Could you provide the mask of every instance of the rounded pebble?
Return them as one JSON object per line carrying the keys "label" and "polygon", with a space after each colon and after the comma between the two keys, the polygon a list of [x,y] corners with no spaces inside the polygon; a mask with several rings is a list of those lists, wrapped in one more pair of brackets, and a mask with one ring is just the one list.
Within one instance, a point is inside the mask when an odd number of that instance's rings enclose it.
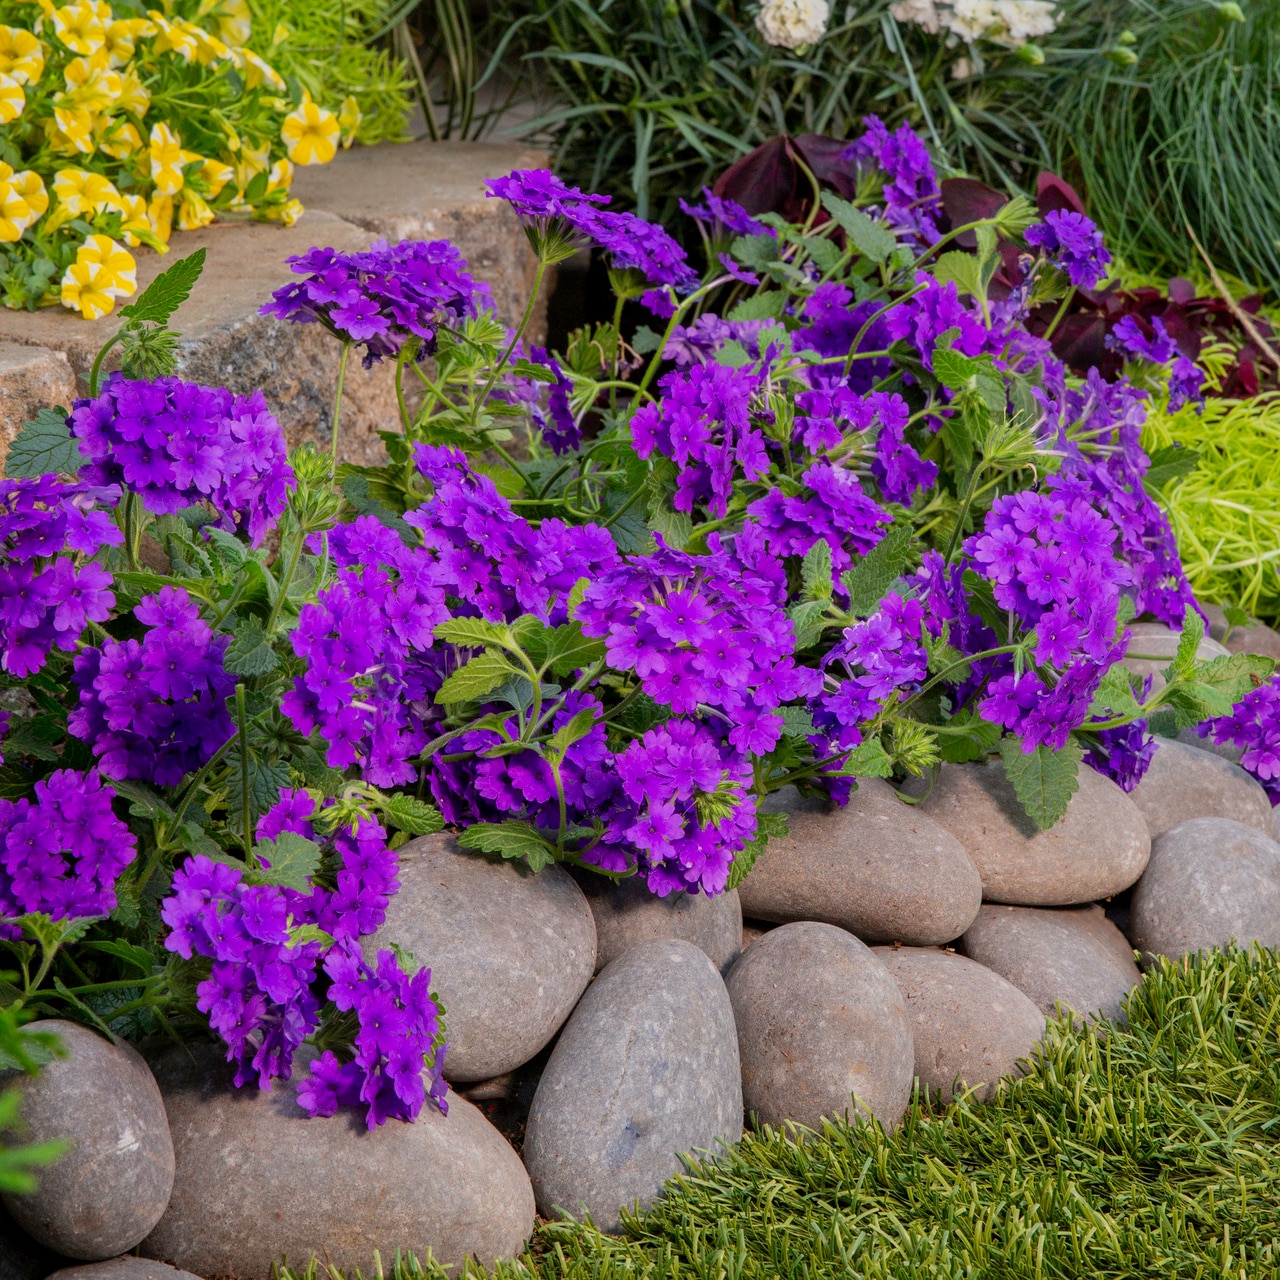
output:
{"label": "rounded pebble", "polygon": [[728,983],[741,1046],[744,1105],[764,1125],[791,1123],[817,1129],[824,1117],[870,1113],[888,1129],[901,1119],[911,1095],[914,1056],[910,1018],[899,990],[874,953],[853,935],[828,923],[796,922],[774,929],[757,939],[729,972]]}
{"label": "rounded pebble", "polygon": [[[1167,682],[1161,672],[1167,668],[1176,653],[1181,633],[1159,622],[1139,622],[1128,625],[1131,636],[1126,653],[1120,664],[1141,677],[1152,676],[1152,692],[1161,690]],[[1228,649],[1207,635],[1200,641],[1196,656],[1202,661],[1229,654]]]}
{"label": "rounded pebble", "polygon": [[1272,818],[1272,806],[1264,788],[1243,769],[1211,752],[1176,741],[1162,740],[1159,744],[1145,776],[1130,796],[1144,815],[1152,840],[1188,819],[1210,817],[1231,819],[1269,834]]}
{"label": "rounded pebble", "polygon": [[128,1256],[86,1265],[66,1268],[49,1275],[48,1280],[201,1280],[189,1272],[177,1269],[165,1263],[134,1256]]}
{"label": "rounded pebble", "polygon": [[1248,653],[1261,655],[1280,662],[1280,633],[1269,626],[1254,619],[1244,626],[1228,628],[1222,605],[1204,604],[1202,608],[1209,620],[1211,636],[1225,646],[1232,653]]}

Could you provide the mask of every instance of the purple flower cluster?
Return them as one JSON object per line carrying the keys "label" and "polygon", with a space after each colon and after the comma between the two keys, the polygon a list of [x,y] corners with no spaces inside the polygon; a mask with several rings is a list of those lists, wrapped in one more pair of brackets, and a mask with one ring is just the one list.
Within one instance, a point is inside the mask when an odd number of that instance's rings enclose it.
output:
{"label": "purple flower cluster", "polygon": [[676,324],[672,329],[663,354],[681,369],[708,363],[729,341],[738,341],[752,358],[759,358],[758,334],[770,321],[729,321],[709,311],[698,317],[688,326]]}
{"label": "purple flower cluster", "polygon": [[372,517],[363,517],[330,533],[330,553],[338,570],[336,580],[303,608],[291,642],[307,667],[283,701],[283,709],[303,734],[318,729],[329,742],[328,763],[335,768],[360,767],[365,778],[379,786],[403,784],[416,776],[409,761],[429,741],[428,727],[440,713],[432,698],[449,672],[450,649],[433,652],[435,627],[452,615],[446,604],[446,593],[491,621],[511,620],[526,612],[558,625],[566,620],[565,598],[579,578],[594,576],[617,559],[609,532],[595,525],[572,527],[546,518],[537,529],[516,515],[488,478],[472,473],[457,450],[419,446],[419,466],[436,491],[433,498],[404,518],[421,531],[422,545],[410,548]]}
{"label": "purple flower cluster", "polygon": [[1106,345],[1132,358],[1143,359],[1159,365],[1170,365],[1168,410],[1175,412],[1185,404],[1195,401],[1203,403],[1204,374],[1196,364],[1181,353],[1160,317],[1154,317],[1147,323],[1152,331],[1149,337],[1144,331],[1143,324],[1136,316],[1129,315],[1121,318],[1106,339]]}
{"label": "purple flower cluster", "polygon": [[108,639],[99,647],[84,648],[74,659],[74,678],[80,701],[67,720],[70,734],[89,743],[109,777],[140,779],[163,786],[176,786],[186,774],[204,765],[235,731],[225,705],[236,679],[223,668],[223,657],[231,637],[215,636],[184,589],[167,586],[141,601],[133,613],[148,629],[141,641]]}
{"label": "purple flower cluster", "polygon": [[1066,210],[1053,210],[1046,215],[1044,222],[1031,225],[1023,235],[1027,243],[1044,251],[1077,289],[1094,289],[1105,277],[1112,260],[1101,233],[1093,222],[1082,213]]}
{"label": "purple flower cluster", "polygon": [[151,512],[164,515],[201,502],[208,502],[221,516],[223,529],[247,528],[255,546],[285,507],[293,477],[282,432],[259,390],[246,397],[164,376],[151,381],[126,379],[121,373],[112,373],[98,398],[78,400],[70,419],[72,432],[82,440],[89,460],[79,474],[92,484],[124,486],[138,495]]}
{"label": "purple flower cluster", "polygon": [[1242,749],[1241,765],[1265,787],[1273,805],[1280,804],[1280,677],[1276,677],[1247,694],[1233,709],[1232,714],[1209,722],[1208,735],[1218,744],[1230,744]]}
{"label": "purple flower cluster", "polygon": [[[59,769],[34,785],[35,800],[0,801],[0,917],[11,918],[38,912],[57,919],[107,915],[116,905],[115,883],[136,855],[136,839],[110,807],[116,792],[103,785],[98,773]],[[20,935],[18,927],[0,921],[0,938],[13,939]]]}
{"label": "purple flower cluster", "polygon": [[906,341],[919,353],[925,368],[933,369],[932,355],[942,336],[951,333],[951,348],[967,356],[978,356],[987,347],[990,335],[980,316],[961,302],[956,284],[951,281],[941,284],[922,271],[916,277],[917,285],[923,286],[921,291],[905,298],[884,316],[890,341]]}
{"label": "purple flower cluster", "polygon": [[775,231],[749,214],[744,208],[728,198],[717,197],[707,186],[702,188],[704,204],[689,204],[682,198],[677,201],[681,211],[711,231],[713,238],[721,239],[725,236],[769,235],[776,237]]}
{"label": "purple flower cluster", "polygon": [[596,244],[608,254],[615,270],[637,270],[651,285],[685,291],[696,286],[699,277],[688,263],[684,250],[662,227],[629,213],[604,210],[611,197],[586,193],[568,185],[547,170],[517,170],[486,183],[488,196],[506,200],[525,224],[536,250],[551,237],[562,237],[577,245]]}
{"label": "purple flower cluster", "polygon": [[1133,791],[1145,775],[1158,748],[1156,741],[1149,732],[1146,720],[1139,720],[1126,725],[1100,731],[1090,736],[1087,744],[1085,760],[1098,772],[1114,781],[1127,793]]}
{"label": "purple flower cluster", "polygon": [[550,385],[546,412],[535,401],[531,406],[532,417],[544,441],[558,457],[578,450],[583,442],[581,429],[573,414],[570,401],[573,385],[556,358],[543,348],[533,348],[531,354],[534,360],[546,366],[552,373],[554,380]]}
{"label": "purple flower cluster", "polygon": [[851,161],[861,170],[877,170],[883,177],[884,215],[891,224],[906,229],[926,244],[933,244],[940,236],[936,218],[941,209],[940,190],[930,156],[921,139],[908,124],[904,123],[891,133],[878,117],[870,114],[861,121],[867,131],[843,153],[843,159]]}
{"label": "purple flower cluster", "polygon": [[1087,488],[1080,482],[1052,476],[1047,492],[1029,491],[999,497],[986,517],[983,531],[965,546],[977,569],[992,582],[996,606],[1012,613],[1025,629],[1035,628],[1035,663],[1062,671],[1051,687],[1035,671],[1010,672],[993,680],[978,707],[984,717],[1017,733],[1028,751],[1043,743],[1061,749],[1071,729],[1083,723],[1103,673],[1124,653],[1116,638],[1120,589],[1132,581],[1130,570],[1115,557],[1116,527],[1093,508]]}
{"label": "purple flower cluster", "polygon": [[100,564],[85,560],[106,546],[118,545],[124,540],[114,521],[97,505],[114,506],[120,493],[116,488],[102,489],[49,476],[0,481],[0,643],[0,668],[21,679],[41,670],[53,645],[67,651],[74,650],[87,623],[106,621],[115,602],[111,575]]}
{"label": "purple flower cluster", "polygon": [[691,512],[701,502],[714,517],[723,518],[739,474],[748,481],[763,479],[770,465],[763,432],[751,423],[751,404],[760,382],[759,373],[710,364],[669,371],[660,381],[662,400],[644,405],[630,420],[635,452],[646,460],[655,450],[672,459],[677,465],[676,510]]}
{"label": "purple flower cluster", "polygon": [[366,251],[344,253],[330,248],[315,248],[288,260],[294,273],[307,277],[279,288],[260,313],[295,323],[319,322],[340,340],[364,345],[366,367],[397,353],[410,337],[420,340],[419,359],[434,351],[439,327],[457,324],[493,306],[488,286],[473,279],[459,251],[448,241],[405,241],[392,245],[379,239]]}

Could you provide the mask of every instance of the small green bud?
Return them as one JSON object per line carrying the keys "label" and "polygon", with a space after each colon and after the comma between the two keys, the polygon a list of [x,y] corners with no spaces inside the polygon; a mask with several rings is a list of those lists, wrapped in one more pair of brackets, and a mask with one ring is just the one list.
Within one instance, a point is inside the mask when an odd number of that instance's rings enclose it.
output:
{"label": "small green bud", "polygon": [[1045,63],[1045,53],[1041,47],[1031,42],[1020,47],[1017,51],[1017,56],[1024,62],[1032,66],[1039,66]]}
{"label": "small green bud", "polygon": [[1132,30],[1126,29],[1118,35],[1118,44],[1125,46],[1131,46],[1137,43],[1137,38],[1135,34]]}
{"label": "small green bud", "polygon": [[1219,14],[1227,21],[1237,22],[1242,24],[1246,22],[1246,17],[1240,6],[1232,0],[1227,1],[1218,5]]}
{"label": "small green bud", "polygon": [[1131,66],[1138,61],[1137,55],[1130,49],[1119,45],[1106,51],[1106,56],[1118,66]]}

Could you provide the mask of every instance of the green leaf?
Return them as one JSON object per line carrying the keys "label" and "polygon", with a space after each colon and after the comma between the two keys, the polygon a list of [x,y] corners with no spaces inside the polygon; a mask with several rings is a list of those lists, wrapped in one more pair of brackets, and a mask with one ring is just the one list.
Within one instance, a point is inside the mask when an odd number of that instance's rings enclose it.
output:
{"label": "green leaf", "polygon": [[764,268],[778,259],[779,241],[773,236],[761,234],[737,237],[732,243],[730,252],[734,259],[748,267]]}
{"label": "green leaf", "polygon": [[1172,663],[1163,673],[1168,680],[1172,681],[1190,676],[1195,670],[1198,650],[1205,633],[1205,623],[1200,614],[1191,608],[1186,608],[1183,619],[1183,627]]}
{"label": "green leaf", "polygon": [[568,615],[572,618],[583,601],[591,581],[586,577],[581,577],[574,584],[567,598],[566,605]]}
{"label": "green leaf", "polygon": [[894,522],[877,545],[852,568],[842,575],[841,581],[850,598],[849,612],[858,617],[869,617],[902,573],[910,558],[913,528],[909,517],[903,516]]}
{"label": "green leaf", "polygon": [[808,252],[811,258],[821,272],[830,273],[839,263],[843,256],[842,251],[833,241],[821,236],[807,236],[802,238],[801,243]]}
{"label": "green leaf", "polygon": [[[278,802],[281,790],[293,786],[289,768],[280,761],[270,762],[256,758],[251,753],[249,763],[249,793],[251,822]],[[229,813],[238,831],[242,804],[240,756],[238,746],[229,750],[226,758],[227,768],[227,802]]]}
{"label": "green leaf", "polygon": [[134,321],[149,321],[164,325],[189,295],[203,269],[206,254],[204,248],[199,248],[192,254],[175,262],[157,277],[133,303],[122,308],[121,316]]}
{"label": "green leaf", "polygon": [[804,738],[814,732],[814,723],[812,715],[808,708],[799,706],[788,706],[780,709],[784,719],[783,736],[790,738]]}
{"label": "green leaf", "polygon": [[159,794],[147,784],[137,781],[113,778],[108,780],[109,784],[118,796],[129,801],[132,806],[142,811],[141,816],[153,817],[165,815],[171,815],[172,811]]}
{"label": "green leaf", "polygon": [[849,243],[863,256],[878,264],[886,262],[897,246],[897,240],[885,227],[844,199],[830,191],[823,191],[822,204],[844,231]]}
{"label": "green leaf", "polygon": [[25,423],[10,445],[5,459],[5,475],[12,478],[33,478],[50,473],[75,475],[87,459],[81,450],[80,441],[71,434],[65,411],[60,408],[39,410],[33,420]]}
{"label": "green leaf", "polygon": [[650,509],[647,522],[649,528],[661,536],[668,546],[678,550],[684,550],[693,534],[693,522],[686,513],[676,511],[661,504]]}
{"label": "green leaf", "polygon": [[941,760],[950,763],[963,763],[986,758],[995,747],[1003,732],[1002,727],[987,721],[972,711],[965,711],[954,717],[944,726],[934,726],[938,736],[938,747]]}
{"label": "green leaf", "polygon": [[254,854],[263,865],[255,876],[263,883],[288,887],[305,892],[311,888],[311,878],[320,867],[321,851],[317,843],[295,832],[283,831],[277,838],[260,840],[254,846]]}
{"label": "green leaf", "polygon": [[183,822],[177,833],[177,837],[184,848],[193,855],[204,856],[216,861],[225,856],[225,850],[194,822]]}
{"label": "green leaf", "polygon": [[953,251],[941,255],[931,273],[940,284],[955,283],[960,294],[966,294],[985,302],[987,294],[984,263],[975,255],[961,251]]}
{"label": "green leaf", "polygon": [[830,546],[825,539],[819,538],[804,556],[801,567],[803,591],[804,597],[809,600],[828,600],[832,594],[832,554]]}
{"label": "green leaf", "polygon": [[294,949],[312,941],[318,943],[325,947],[332,947],[335,939],[328,933],[315,924],[305,924],[300,926],[296,926],[289,930],[288,939],[288,946]]}
{"label": "green leaf", "polygon": [[1165,692],[1166,706],[1174,712],[1176,729],[1195,726],[1205,720],[1230,715],[1235,701],[1231,696],[1212,686],[1195,680],[1185,680],[1171,683]]}
{"label": "green leaf", "polygon": [[735,322],[770,319],[779,319],[783,316],[787,300],[787,294],[780,290],[770,290],[751,295],[736,304],[729,314],[728,319]]}
{"label": "green leaf", "polygon": [[474,657],[445,680],[435,696],[435,701],[440,704],[461,703],[476,700],[491,692],[511,676],[520,674],[502,654],[488,651]]}
{"label": "green leaf", "polygon": [[794,648],[797,652],[805,650],[817,642],[822,635],[829,620],[827,616],[829,604],[824,600],[802,602],[788,609],[786,614],[792,623],[795,634]]}
{"label": "green leaf", "polygon": [[240,676],[255,676],[269,673],[280,665],[280,658],[273,649],[262,625],[256,618],[247,617],[236,626],[233,639],[224,656],[224,665],[228,671]]}
{"label": "green leaf", "polygon": [[1006,774],[1020,803],[1030,819],[1040,830],[1049,830],[1065,813],[1071,798],[1078,789],[1078,771],[1083,754],[1080,745],[1074,738],[1070,738],[1062,749],[1056,751],[1042,744],[1030,753],[1024,753],[1020,739],[1007,737],[1000,740],[999,748]]}
{"label": "green leaf", "polygon": [[444,827],[443,817],[435,806],[411,796],[403,794],[392,794],[385,797],[380,808],[388,823],[411,836],[431,835]]}
{"label": "green leaf", "polygon": [[942,419],[941,435],[954,461],[954,467],[959,477],[966,478],[973,467],[974,453],[974,433],[972,429],[973,424],[970,415],[964,412],[959,412]]}
{"label": "green leaf", "polygon": [[579,711],[553,734],[546,744],[546,749],[561,759],[571,745],[587,736],[596,724],[598,719],[596,708],[588,707]]}
{"label": "green leaf", "polygon": [[753,358],[738,340],[731,339],[723,344],[715,353],[715,361],[718,365],[730,368],[742,368],[751,364]]}
{"label": "green leaf", "polygon": [[1195,674],[1196,682],[1210,687],[1224,694],[1233,703],[1238,702],[1250,692],[1269,679],[1275,672],[1276,664],[1273,659],[1260,655],[1241,653],[1220,656],[1205,662],[1198,663]]}
{"label": "green leaf", "polygon": [[436,626],[433,633],[436,638],[462,647],[484,647],[495,644],[504,646],[512,643],[512,631],[504,624],[493,623],[477,618],[453,618]]}
{"label": "green leaf", "polygon": [[1139,716],[1141,707],[1130,680],[1130,672],[1118,665],[1112,667],[1104,674],[1090,709],[1090,716],[1100,719],[1108,719],[1114,716]]}
{"label": "green leaf", "polygon": [[555,862],[554,848],[539,829],[529,822],[517,820],[509,820],[501,823],[479,823],[468,828],[459,835],[457,844],[461,847],[498,855],[509,860],[524,860],[535,873]]}
{"label": "green leaf", "polygon": [[893,772],[893,760],[885,750],[878,738],[871,738],[861,744],[848,755],[840,770],[841,775],[886,778]]}
{"label": "green leaf", "polygon": [[789,834],[788,814],[779,812],[770,813],[760,812],[757,816],[757,836],[734,855],[725,891],[737,888],[746,878],[759,856],[767,846],[770,839],[786,838]]}
{"label": "green leaf", "polygon": [[83,936],[98,917],[79,917],[72,919],[54,920],[45,913],[34,912],[11,918],[8,922],[17,925],[46,951],[76,942]]}
{"label": "green leaf", "polygon": [[1224,618],[1229,627],[1235,628],[1250,626],[1250,615],[1241,607],[1237,605],[1225,605],[1223,609]]}
{"label": "green leaf", "polygon": [[547,646],[546,655],[542,660],[554,674],[565,677],[600,660],[606,652],[603,639],[584,637],[580,624],[572,622],[554,629]]}
{"label": "green leaf", "polygon": [[83,944],[86,948],[114,956],[133,966],[145,975],[151,974],[155,966],[155,958],[151,952],[141,947],[122,939],[120,940],[90,941]]}
{"label": "green leaf", "polygon": [[1197,469],[1201,456],[1201,452],[1174,444],[1150,454],[1150,466],[1143,479],[1143,486],[1149,494],[1157,494],[1171,481],[1187,475]]}
{"label": "green leaf", "polygon": [[657,351],[661,343],[661,336],[647,326],[639,326],[632,337],[630,345],[637,354],[644,355]]}

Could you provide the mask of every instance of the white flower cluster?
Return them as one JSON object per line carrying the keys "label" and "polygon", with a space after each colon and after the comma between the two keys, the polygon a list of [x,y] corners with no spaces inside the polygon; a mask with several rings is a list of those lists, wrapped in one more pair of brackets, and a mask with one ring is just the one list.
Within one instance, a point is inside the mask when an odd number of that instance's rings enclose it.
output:
{"label": "white flower cluster", "polygon": [[764,0],[755,24],[768,44],[794,50],[807,45],[816,44],[825,34],[830,12],[828,0]]}
{"label": "white flower cluster", "polygon": [[942,31],[969,42],[982,38],[1012,48],[1020,47],[1033,38],[1051,33],[1056,27],[1056,4],[1051,0],[898,0],[890,9],[896,21],[915,23],[933,35]]}

